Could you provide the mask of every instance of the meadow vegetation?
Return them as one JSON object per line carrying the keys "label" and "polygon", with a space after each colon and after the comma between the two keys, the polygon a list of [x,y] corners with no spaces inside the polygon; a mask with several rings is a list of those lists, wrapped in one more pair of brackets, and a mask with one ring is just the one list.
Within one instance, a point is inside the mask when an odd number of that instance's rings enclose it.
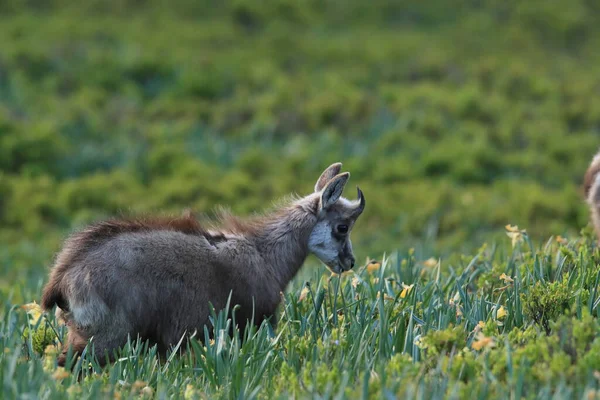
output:
{"label": "meadow vegetation", "polygon": [[[600,257],[587,224],[588,214],[580,189],[583,173],[600,144],[600,6],[593,0],[465,1],[344,1],[240,0],[220,2],[177,0],[171,2],[114,0],[81,2],[1,1],[0,5],[0,333],[3,398],[26,397],[62,398],[159,396],[246,398],[405,396],[429,398],[522,396],[537,398],[595,395],[600,379],[599,302]],[[64,331],[52,318],[29,316],[18,306],[38,299],[53,256],[67,232],[99,218],[120,213],[181,212],[185,206],[207,214],[219,203],[242,215],[268,208],[272,200],[292,192],[306,194],[324,167],[340,160],[366,195],[367,207],[351,236],[361,265],[370,257],[381,261],[347,276],[331,278],[313,259],[285,295],[278,328],[241,332],[245,342],[219,334],[229,322],[215,314],[215,341],[194,345],[185,356],[159,361],[138,342],[123,350],[121,361],[101,372],[87,355],[78,365],[85,378],[56,369],[53,347],[45,347]]]}

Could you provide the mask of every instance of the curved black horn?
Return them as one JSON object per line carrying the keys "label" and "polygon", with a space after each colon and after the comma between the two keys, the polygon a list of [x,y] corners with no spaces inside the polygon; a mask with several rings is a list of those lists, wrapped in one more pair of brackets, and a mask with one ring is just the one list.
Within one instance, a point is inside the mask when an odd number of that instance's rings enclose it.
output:
{"label": "curved black horn", "polygon": [[355,214],[356,216],[360,215],[363,211],[365,207],[366,203],[363,193],[357,185],[357,196],[358,194],[359,203],[356,207],[355,210]]}

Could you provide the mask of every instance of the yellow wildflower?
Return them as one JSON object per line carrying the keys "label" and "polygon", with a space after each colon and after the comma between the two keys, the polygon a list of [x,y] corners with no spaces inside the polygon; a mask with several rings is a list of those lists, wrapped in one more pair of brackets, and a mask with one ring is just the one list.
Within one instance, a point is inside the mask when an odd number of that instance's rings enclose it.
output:
{"label": "yellow wildflower", "polygon": [[504,281],[506,284],[514,282],[514,279],[504,273],[502,273],[499,278],[499,279],[504,280]]}
{"label": "yellow wildflower", "polygon": [[556,238],[556,242],[560,243],[558,244],[566,245],[568,244],[568,240],[564,238],[560,235],[559,234]]}
{"label": "yellow wildflower", "polygon": [[526,230],[519,230],[518,226],[513,226],[509,224],[505,226],[507,236],[511,238],[512,244],[513,248],[514,247],[519,243],[523,241],[524,239],[523,235],[526,234]]}
{"label": "yellow wildflower", "polygon": [[432,257],[427,260],[424,261],[423,264],[426,268],[432,268],[438,265],[438,260]]}
{"label": "yellow wildflower", "polygon": [[368,273],[373,273],[379,270],[381,266],[381,264],[375,260],[373,260],[369,262],[366,267]]}
{"label": "yellow wildflower", "polygon": [[460,293],[458,292],[456,292],[452,299],[449,300],[449,305],[452,306],[458,305],[460,302]]}
{"label": "yellow wildflower", "polygon": [[476,335],[476,340],[472,342],[471,346],[473,349],[478,351],[484,348],[490,348],[495,346],[495,343],[493,338],[485,336],[485,335],[480,332]]}
{"label": "yellow wildflower", "polygon": [[372,384],[380,381],[380,378],[378,373],[372,370],[371,369],[369,381]]}
{"label": "yellow wildflower", "polygon": [[360,278],[359,280],[358,276],[355,276],[352,280],[351,284],[353,288],[355,288],[356,289],[360,283]]}
{"label": "yellow wildflower", "polygon": [[143,381],[140,380],[136,380],[132,385],[132,389],[135,390],[139,390],[147,386],[147,383]]}
{"label": "yellow wildflower", "polygon": [[[386,294],[384,294],[384,300],[394,300],[394,297],[390,296]],[[378,292],[376,298],[379,299],[380,297],[380,292]]]}
{"label": "yellow wildflower", "polygon": [[[74,397],[79,394],[80,394],[82,390],[80,385],[71,385],[66,391],[70,396]],[[77,398],[79,397],[78,395]]]}
{"label": "yellow wildflower", "polygon": [[508,313],[503,306],[500,306],[498,310],[496,315],[497,319],[501,319],[507,316],[508,314]]}
{"label": "yellow wildflower", "polygon": [[480,329],[483,329],[485,326],[485,322],[483,321],[479,321],[477,325]]}
{"label": "yellow wildflower", "polygon": [[400,295],[401,298],[405,298],[407,296],[414,286],[414,284],[408,285],[404,285],[406,284],[402,283],[403,289]]}
{"label": "yellow wildflower", "polygon": [[52,356],[57,354],[58,350],[56,346],[52,345],[47,345],[44,351],[44,354],[47,356]]}
{"label": "yellow wildflower", "polygon": [[420,335],[418,335],[414,340],[413,344],[422,349],[426,347],[425,346]]}
{"label": "yellow wildflower", "polygon": [[588,389],[586,392],[586,398],[589,400],[597,400],[599,397],[600,399],[600,392],[594,389]]}
{"label": "yellow wildflower", "polygon": [[302,290],[299,297],[299,301],[303,301],[307,296],[309,292],[309,289],[305,286]]}
{"label": "yellow wildflower", "polygon": [[58,367],[52,376],[53,376],[53,378],[57,380],[61,380],[65,379],[69,377],[69,373],[63,368],[65,367]]}
{"label": "yellow wildflower", "polygon": [[188,384],[186,387],[184,394],[184,399],[186,400],[190,400],[196,397],[196,392],[193,386],[194,385]]}
{"label": "yellow wildflower", "polygon": [[39,319],[42,317],[43,311],[39,305],[34,301],[34,302],[22,305],[21,308],[27,312],[31,319],[31,323],[34,325],[38,323]]}

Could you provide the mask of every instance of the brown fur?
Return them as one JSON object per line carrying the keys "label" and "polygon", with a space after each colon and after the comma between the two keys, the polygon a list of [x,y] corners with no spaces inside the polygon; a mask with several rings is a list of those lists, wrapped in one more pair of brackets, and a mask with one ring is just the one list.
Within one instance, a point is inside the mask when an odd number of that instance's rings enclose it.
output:
{"label": "brown fur", "polygon": [[597,175],[600,173],[600,151],[593,159],[585,173],[584,177],[583,188],[584,194],[590,210],[590,218],[596,232],[597,237],[600,239],[600,183]]}
{"label": "brown fur", "polygon": [[319,191],[297,199],[269,214],[243,220],[222,211],[217,222],[202,226],[190,212],[175,218],[112,219],[93,224],[69,237],[57,257],[48,282],[43,291],[41,305],[47,311],[57,306],[57,317],[65,319],[69,332],[59,363],[64,366],[69,347],[78,355],[91,339],[100,362],[110,361],[113,351],[124,344],[128,337],[140,337],[158,345],[161,354],[177,343],[181,338],[203,328],[209,321],[209,303],[219,310],[224,307],[230,294],[232,305],[240,305],[235,319],[242,331],[247,323],[259,324],[273,315],[281,299],[280,294],[298,271],[310,251],[336,270],[342,271],[355,265],[349,236],[333,232],[342,223],[351,229],[364,207],[364,198],[359,190],[359,203],[339,198],[349,174],[337,174],[342,164],[334,164],[324,171],[317,184]]}

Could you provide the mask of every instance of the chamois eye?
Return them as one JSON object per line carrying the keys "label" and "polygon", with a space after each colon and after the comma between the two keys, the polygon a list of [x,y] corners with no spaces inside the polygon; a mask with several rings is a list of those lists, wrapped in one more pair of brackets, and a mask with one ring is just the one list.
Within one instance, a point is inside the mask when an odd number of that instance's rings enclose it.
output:
{"label": "chamois eye", "polygon": [[337,229],[338,233],[342,234],[346,234],[348,231],[348,226],[344,224],[341,224],[337,226]]}

